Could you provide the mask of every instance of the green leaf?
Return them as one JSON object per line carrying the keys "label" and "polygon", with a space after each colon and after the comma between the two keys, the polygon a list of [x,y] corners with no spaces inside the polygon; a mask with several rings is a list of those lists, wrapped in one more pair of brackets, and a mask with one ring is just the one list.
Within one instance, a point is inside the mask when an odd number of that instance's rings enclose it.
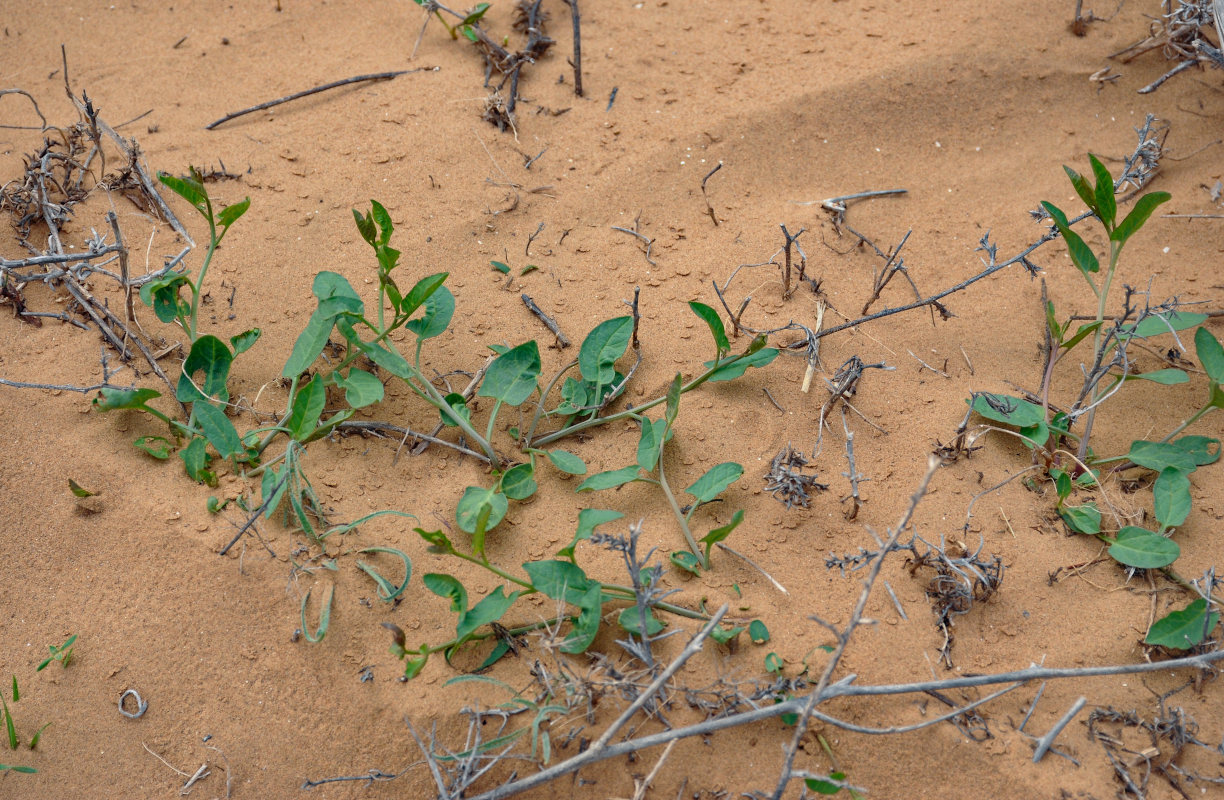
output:
{"label": "green leaf", "polygon": [[235,427],[222,410],[208,403],[197,402],[192,409],[203,434],[222,458],[226,458],[245,454],[246,450]]}
{"label": "green leaf", "polygon": [[261,333],[261,329],[257,328],[253,328],[234,336],[229,339],[235,356],[249,350],[257,341],[260,337]]}
{"label": "green leaf", "polygon": [[670,554],[669,559],[672,564],[679,569],[690,573],[696,576],[700,576],[699,560],[693,553],[686,551],[675,551]]}
{"label": "green leaf", "polygon": [[1144,380],[1163,385],[1175,385],[1189,382],[1189,375],[1182,370],[1173,368],[1169,368],[1142,373],[1127,375],[1125,380]]}
{"label": "green leaf", "polygon": [[37,769],[25,766],[0,764],[0,772],[9,771],[24,774],[37,774]]}
{"label": "green leaf", "polygon": [[1034,427],[1044,422],[1044,414],[1041,407],[1022,399],[1007,395],[1001,395],[978,392],[973,394],[971,404],[972,410],[987,419],[1020,428]]}
{"label": "green leaf", "polygon": [[176,392],[177,400],[185,403],[203,400],[210,402],[228,402],[229,396],[226,384],[233,356],[228,346],[214,335],[203,335],[193,343],[189,354],[183,365]]}
{"label": "green leaf", "polygon": [[29,745],[30,750],[36,749],[43,733],[52,723],[51,722],[47,722],[39,728],[31,738]]}
{"label": "green leaf", "polygon": [[622,512],[600,509],[588,509],[581,509],[579,514],[577,530],[574,538],[568,546],[558,551],[556,556],[574,560],[574,553],[577,543],[590,538],[597,526],[625,517]]}
{"label": "green leaf", "polygon": [[725,361],[715,368],[715,362],[705,362],[704,366],[708,369],[714,368],[708,380],[712,382],[726,381],[740,378],[749,367],[765,367],[777,357],[779,350],[766,347],[741,356],[733,360]]}
{"label": "green leaf", "polygon": [[664,418],[669,429],[673,426],[678,416],[679,408],[679,404],[683,387],[683,378],[681,374],[677,373],[670,384],[666,396],[666,402]]}
{"label": "green leaf", "polygon": [[534,588],[553,600],[561,600],[580,607],[586,594],[592,589],[599,589],[599,583],[589,579],[581,568],[571,562],[554,560],[525,562],[522,566],[528,575]]}
{"label": "green leaf", "polygon": [[491,397],[511,406],[518,406],[527,400],[536,389],[541,368],[540,355],[536,341],[532,340],[511,349],[499,356],[489,367],[478,391],[479,396]]}
{"label": "green leaf", "polygon": [[766,671],[772,674],[781,674],[784,666],[782,658],[776,652],[771,652],[766,655],[764,663]]}
{"label": "green leaf", "polygon": [[520,277],[524,276],[529,273],[538,270],[540,266],[532,264],[527,264],[520,272]]}
{"label": "green leaf", "polygon": [[346,402],[354,409],[362,408],[380,402],[384,399],[385,391],[383,384],[376,376],[364,370],[352,368],[347,376],[336,375],[336,381],[339,386],[344,389]]}
{"label": "green leaf", "polygon": [[470,13],[461,21],[460,25],[470,25],[475,23],[481,19],[490,7],[490,3],[483,2],[476,5],[471,13]]}
{"label": "green leaf", "polygon": [[1181,650],[1189,649],[1200,644],[1219,622],[1219,613],[1207,614],[1206,601],[1201,597],[1192,602],[1184,609],[1173,612],[1153,624],[1144,640],[1146,644]]}
{"label": "green leaf", "polygon": [[1137,465],[1159,472],[1171,467],[1181,470],[1187,473],[1194,471],[1197,466],[1195,455],[1173,443],[1137,440],[1132,442],[1127,458]]}
{"label": "green leaf", "polygon": [[371,200],[371,211],[370,216],[377,225],[380,233],[378,243],[383,245],[387,244],[394,230],[393,222],[389,214],[383,205],[377,201]]}
{"label": "green leaf", "polygon": [[1195,333],[1195,341],[1196,353],[1203,368],[1211,381],[1217,384],[1224,384],[1224,348],[1216,337],[1206,327],[1200,327]]}
{"label": "green leaf", "polygon": [[326,345],[334,324],[334,317],[324,313],[321,308],[313,313],[306,326],[296,340],[290,356],[282,371],[282,375],[287,378],[297,377],[308,368],[322,352]]}
{"label": "green leaf", "polygon": [[1058,512],[1069,527],[1075,532],[1093,535],[1100,533],[1101,514],[1095,505],[1090,503],[1078,506],[1063,506]]}
{"label": "green leaf", "polygon": [[534,469],[531,463],[524,463],[512,467],[503,474],[500,484],[501,490],[508,498],[519,501],[527,499],[537,491],[538,486],[533,476]]}
{"label": "green leaf", "polygon": [[289,435],[294,439],[301,441],[314,431],[323,412],[326,400],[326,389],[323,378],[316,374],[305,386],[299,388],[293,402],[290,413],[285,423]]}
{"label": "green leaf", "polygon": [[563,414],[573,414],[578,413],[593,405],[592,396],[597,389],[594,385],[570,377],[565,380],[561,389],[562,402],[556,412]]}
{"label": "green leaf", "polygon": [[416,371],[399,353],[378,344],[362,342],[359,346],[363,353],[368,357],[378,366],[395,376],[405,380],[409,379],[417,375]]}
{"label": "green leaf", "polygon": [[559,648],[561,652],[572,654],[586,652],[597,635],[602,615],[602,592],[598,583],[592,583],[575,603],[579,607],[580,613],[574,621],[571,634]]}
{"label": "green leaf", "polygon": [[1209,465],[1219,460],[1221,453],[1221,443],[1219,439],[1202,436],[1193,435],[1182,437],[1176,440],[1172,444],[1187,453],[1197,466]]}
{"label": "green leaf", "polygon": [[1064,169],[1077,193],[1087,207],[1095,211],[1096,201],[1094,193],[1092,188],[1080,174],[1071,168],[1064,165]]}
{"label": "green leaf", "polygon": [[466,533],[473,534],[477,532],[477,522],[483,507],[487,505],[490,510],[485,530],[492,530],[502,521],[508,509],[507,495],[489,488],[477,486],[468,486],[457,505],[456,516],[460,529]]}
{"label": "green leaf", "polygon": [[246,213],[250,206],[252,200],[248,197],[241,202],[228,206],[220,211],[217,215],[217,223],[224,228],[228,228],[242,216]]}
{"label": "green leaf", "polygon": [[96,495],[96,493],[85,489],[74,480],[70,478],[68,480],[70,491],[75,497],[83,498]]}
{"label": "green leaf", "polygon": [[190,478],[198,483],[203,482],[211,485],[215,479],[215,475],[207,470],[212,458],[207,452],[207,443],[203,437],[194,437],[187,447],[179,451],[179,457],[184,463],[186,471]]}
{"label": "green leaf", "polygon": [[167,438],[160,436],[145,436],[137,439],[133,442],[134,446],[151,456],[160,460],[164,460],[169,458],[171,451],[171,443]]}
{"label": "green leaf", "polygon": [[1171,199],[1171,195],[1166,192],[1154,192],[1145,195],[1139,199],[1129,213],[1123,220],[1110,234],[1110,239],[1116,242],[1121,246],[1137,231],[1141,228],[1157,207]]}
{"label": "green leaf", "polygon": [[720,358],[730,351],[730,344],[726,334],[724,325],[717,311],[708,305],[694,301],[689,301],[689,307],[694,313],[707,323],[715,342],[717,354]]}
{"label": "green leaf", "polygon": [[559,470],[568,474],[577,475],[584,475],[587,471],[587,467],[584,461],[578,456],[563,450],[557,449],[550,451],[546,451],[546,455],[554,466]]}
{"label": "green leaf", "polygon": [[1103,320],[1101,323],[1095,322],[1087,323],[1080,326],[1077,330],[1076,334],[1066,341],[1061,344],[1061,349],[1069,350],[1088,336],[1092,334],[1104,324]]}
{"label": "green leaf", "polygon": [[428,661],[428,653],[412,659],[406,659],[404,675],[405,680],[411,680],[417,677]]}
{"label": "green leaf", "polygon": [[709,638],[719,644],[726,645],[745,630],[745,626],[735,626],[731,628],[724,628],[720,626],[716,626],[709,634]]}
{"label": "green leaf", "polygon": [[356,413],[352,408],[341,410],[326,420],[322,422],[300,442],[304,444],[326,437],[338,426],[352,417]]}
{"label": "green leaf", "polygon": [[[447,406],[453,413],[456,416],[470,422],[470,410],[466,405],[466,399],[461,393],[453,392],[444,397]],[[455,427],[459,424],[451,414],[445,412],[439,409],[442,425],[449,427]]]}
{"label": "green leaf", "polygon": [[[622,609],[618,617],[618,623],[623,630],[640,637],[642,636],[641,623],[641,613],[636,605]],[[652,609],[647,609],[646,620],[647,636],[655,636],[662,632],[665,627],[664,623],[657,619]]]}
{"label": "green leaf", "polygon": [[750,624],[748,630],[749,636],[753,643],[758,645],[766,643],[770,640],[770,634],[766,625],[760,619],[754,619]]}
{"label": "green leaf", "polygon": [[614,364],[625,352],[630,342],[633,328],[633,321],[631,317],[625,316],[606,320],[595,327],[586,337],[581,347],[578,359],[580,371],[584,379],[590,383],[598,386],[610,384],[615,372]]}
{"label": "green leaf", "polygon": [[192,169],[188,178],[181,178],[162,172],[158,172],[158,177],[161,182],[189,203],[207,219],[209,220],[207,192],[194,169]]}
{"label": "green leaf", "polygon": [[[11,750],[16,750],[18,746],[18,742],[13,717],[1,692],[0,694],[0,708],[4,712],[0,715],[4,718],[8,742]],[[17,702],[17,684],[15,674],[13,680],[13,690],[14,702]]]}
{"label": "green leaf", "polygon": [[706,558],[708,559],[712,547],[719,542],[725,540],[729,535],[744,519],[744,509],[739,509],[734,512],[731,520],[727,525],[711,530],[709,534],[699,540],[699,542],[705,545]]}
{"label": "green leaf", "polygon": [[443,531],[439,530],[435,531],[427,531],[418,527],[413,530],[429,544],[429,551],[438,554],[454,554],[455,550],[453,545]]}
{"label": "green leaf", "polygon": [[145,403],[149,400],[161,396],[160,392],[147,388],[117,389],[108,387],[99,390],[99,395],[93,399],[92,404],[95,409],[102,412],[111,410],[124,409],[148,410]]}
{"label": "green leaf", "polygon": [[442,286],[450,273],[444,272],[434,274],[426,277],[417,282],[409,293],[403,299],[399,312],[404,315],[410,315]]}
{"label": "green leaf", "polygon": [[1056,226],[1067,243],[1068,251],[1073,262],[1085,277],[1091,282],[1090,273],[1097,273],[1099,269],[1099,261],[1089,246],[1085,243],[1081,237],[1070,228],[1065,214],[1058,208],[1043,200],[1042,205],[1055,221]]}
{"label": "green leaf", "polygon": [[1050,470],[1050,475],[1054,482],[1060,503],[1064,501],[1069,497],[1073,487],[1071,477],[1065,470],[1058,468],[1054,468]]}
{"label": "green leaf", "polygon": [[503,274],[508,274],[510,271],[510,267],[506,264],[502,262],[494,260],[495,261],[489,261],[495,270]]}
{"label": "green leaf", "polygon": [[172,323],[180,312],[179,289],[183,286],[190,286],[190,280],[181,273],[173,273],[150,282],[141,287],[140,294],[142,302],[152,307],[159,320],[164,323]]}
{"label": "green leaf", "polygon": [[307,591],[301,602],[301,629],[305,638],[312,643],[320,642],[324,637],[329,627],[330,617],[334,595],[334,586],[329,586],[326,598],[323,602],[320,613],[319,625],[313,634],[306,620],[306,609],[313,587]]}
{"label": "green leaf", "polygon": [[362,237],[366,242],[372,246],[375,244],[376,230],[372,219],[372,215],[364,215],[356,209],[352,209],[355,222]]}
{"label": "green leaf", "polygon": [[384,516],[394,516],[417,520],[416,515],[406,512],[388,509],[384,509],[370,513],[350,522],[328,527],[327,531],[321,538],[335,534],[344,534],[356,530],[367,522],[373,519]]}
{"label": "green leaf", "polygon": [[1107,230],[1113,231],[1117,210],[1113,179],[1108,170],[1095,155],[1089,154],[1089,159],[1095,178],[1094,198],[1096,202],[1093,207],[1103,222]]}
{"label": "green leaf", "polygon": [[1173,563],[1180,556],[1180,549],[1176,542],[1152,531],[1133,526],[1126,526],[1119,531],[1115,540],[1108,550],[1110,556],[1120,563],[1131,567],[1147,569],[1164,567]]}
{"label": "green leaf", "polygon": [[1146,338],[1188,329],[1202,324],[1208,317],[1204,314],[1176,311],[1152,313],[1134,326],[1119,331],[1119,338],[1124,339],[1134,336],[1141,338]]}
{"label": "green leaf", "polygon": [[482,626],[501,619],[522,592],[516,591],[507,596],[504,591],[504,587],[498,586],[491,593],[462,615],[456,629],[456,637],[461,640],[465,639],[474,633]]}
{"label": "green leaf", "polygon": [[418,336],[421,341],[435,337],[445,332],[451,321],[455,310],[455,298],[449,289],[440,285],[424,302],[425,313],[421,318],[410,320],[404,327]]}
{"label": "green leaf", "polygon": [[1190,482],[1186,472],[1173,466],[1162,470],[1156,480],[1153,488],[1154,500],[1154,511],[1157,521],[1165,528],[1176,527],[1184,523],[1191,509]]}
{"label": "green leaf", "polygon": [[402,551],[394,548],[384,547],[370,547],[356,551],[360,553],[385,553],[397,556],[402,560],[405,566],[405,576],[401,585],[396,588],[371,567],[358,559],[356,566],[370,576],[377,583],[377,592],[380,599],[387,602],[394,601],[407,587],[411,578],[412,566],[410,558]]}
{"label": "green leaf", "polygon": [[459,580],[450,575],[434,573],[429,573],[423,576],[423,581],[427,589],[436,595],[450,600],[450,610],[461,615],[467,612],[467,590]]}
{"label": "green leaf", "polygon": [[744,469],[742,465],[734,462],[725,462],[714,466],[684,491],[695,497],[698,505],[709,502],[715,498],[743,475]]}
{"label": "green leaf", "polygon": [[827,780],[816,778],[805,778],[805,786],[818,794],[829,796],[836,794],[840,791],[842,787],[830,781],[835,781],[841,782],[845,780],[845,773],[841,772],[831,772],[827,777],[832,780]]}
{"label": "green leaf", "polygon": [[668,422],[664,419],[654,421],[643,417],[637,452],[637,458],[638,466],[647,473],[653,472],[657,464],[668,427]]}
{"label": "green leaf", "polygon": [[639,479],[640,467],[636,464],[621,469],[603,472],[590,476],[577,487],[576,492],[605,490],[618,487]]}

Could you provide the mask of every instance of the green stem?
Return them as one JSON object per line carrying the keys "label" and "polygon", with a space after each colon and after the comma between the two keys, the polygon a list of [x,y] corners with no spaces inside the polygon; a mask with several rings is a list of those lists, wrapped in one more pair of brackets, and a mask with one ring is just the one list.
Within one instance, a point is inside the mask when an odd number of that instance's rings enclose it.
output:
{"label": "green stem", "polygon": [[499,411],[503,404],[503,400],[497,399],[490,415],[486,429],[485,440],[490,440],[492,439],[496,418]]}
{"label": "green stem", "polygon": [[1168,442],[1174,437],[1217,406],[1209,404],[1203,407],[1190,417],[1184,421],[1176,428],[1160,441],[1163,443]]}
{"label": "green stem", "polygon": [[[1101,349],[1102,330],[1106,307],[1112,282],[1115,275],[1120,249],[1118,244],[1110,239],[1110,260],[1102,288],[1098,295],[1098,306],[1095,322],[1097,326],[1093,338],[1093,357],[1095,363],[1104,358]],[[1096,411],[1095,407],[1089,411],[1085,421],[1084,432],[1077,455],[1082,461],[1086,456]],[[1103,393],[1099,391],[1099,382],[1091,393],[1090,404],[1094,404]]]}
{"label": "green stem", "polygon": [[702,553],[695,540],[688,525],[688,520],[682,512],[666,479],[663,465],[664,457],[663,447],[661,443],[660,448],[658,465],[659,479],[659,484],[663,490],[676,518],[679,523],[687,543],[691,551],[699,560],[704,569],[709,569],[709,558]]}
{"label": "green stem", "polygon": [[557,383],[569,370],[578,365],[577,359],[570,362],[555,374],[542,393],[531,424],[524,441],[531,442],[544,411],[544,407],[547,397]]}
{"label": "green stem", "polygon": [[216,226],[212,214],[211,203],[208,204],[208,218],[210,230],[210,243],[198,277],[193,287],[193,297],[190,318],[189,338],[194,343],[197,334],[198,308],[202,292],[201,291],[211,260],[220,242],[216,234]]}

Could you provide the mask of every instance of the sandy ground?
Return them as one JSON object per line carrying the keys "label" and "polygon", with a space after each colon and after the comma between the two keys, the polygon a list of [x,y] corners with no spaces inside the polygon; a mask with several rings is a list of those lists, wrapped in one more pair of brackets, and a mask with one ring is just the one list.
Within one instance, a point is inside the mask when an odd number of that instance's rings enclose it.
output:
{"label": "sandy ground", "polygon": [[[657,396],[677,370],[691,377],[712,348],[686,301],[711,303],[738,265],[766,262],[794,230],[829,304],[825,327],[858,315],[882,261],[819,207],[820,199],[872,189],[907,189],[907,194],[852,204],[844,222],[887,250],[904,237],[907,274],[925,295],[979,272],[978,241],[988,232],[1002,260],[1043,234],[1028,212],[1045,199],[1080,210],[1061,168],[1099,152],[1115,170],[1148,112],[1168,122],[1167,154],[1151,187],[1173,194],[1161,214],[1220,214],[1209,190],[1221,179],[1222,74],[1194,69],[1146,96],[1136,93],[1172,66],[1156,51],[1124,64],[1106,57],[1145,35],[1157,3],[1133,1],[1079,38],[1068,30],[1073,4],[785,0],[582,3],[583,98],[573,96],[569,8],[546,0],[556,47],[522,74],[516,132],[483,122],[482,59],[433,22],[410,61],[422,14],[411,2],[71,3],[29,0],[2,16],[0,87],[28,90],[53,126],[77,120],[64,91],[59,44],[65,44],[74,92],[86,91],[105,120],[139,141],[151,170],[223,166],[241,177],[208,185],[222,204],[252,198],[210,272],[203,325],[225,337],[259,326],[263,339],[235,364],[231,393],[265,414],[281,409],[285,389],[272,384],[314,305],[309,286],[318,270],[337,270],[372,297],[375,264],[348,211],[379,199],[393,215],[404,277],[447,270],[459,307],[450,331],[427,347],[427,366],[439,373],[479,368],[490,344],[552,339],[518,299],[526,291],[576,341],[641,288],[643,362],[630,401]],[[424,765],[386,783],[337,782],[302,791],[304,780],[405,770],[420,758],[403,721],[461,747],[464,706],[508,699],[492,686],[444,683],[459,673],[437,657],[409,684],[379,622],[396,622],[415,644],[444,640],[455,619],[416,575],[453,570],[481,597],[498,583],[430,553],[404,522],[381,519],[327,545],[340,570],[293,571],[320,550],[275,522],[219,558],[242,518],[234,506],[213,517],[204,501],[256,487],[227,473],[214,491],[130,447],[161,424],[133,413],[97,415],[81,393],[0,388],[0,676],[17,675],[24,695],[13,711],[23,733],[50,722],[36,751],[0,749],[0,762],[36,766],[37,775],[0,774],[0,797],[170,797],[205,762],[194,797],[427,797],[434,791]],[[667,468],[686,483],[717,462],[737,459],[748,469],[709,522],[745,508],[746,520],[729,540],[790,590],[787,596],[725,552],[700,580],[666,572],[678,604],[723,603],[769,624],[769,646],[710,647],[680,673],[694,687],[716,675],[761,678],[764,654],[776,651],[793,677],[831,636],[808,616],[846,623],[860,584],[823,565],[828,552],[855,552],[902,515],[937,441],[950,441],[970,391],[1036,388],[1040,378],[1041,284],[1016,265],[947,299],[948,321],[922,310],[888,317],[822,339],[824,375],[853,355],[894,368],[867,372],[849,415],[864,503],[856,521],[845,520],[845,439],[837,413],[813,466],[831,489],[789,512],[762,490],[767,463],[788,442],[811,453],[825,389],[801,392],[804,360],[784,354],[770,367],[686,396]],[[924,538],[967,539],[1007,565],[1001,591],[956,620],[951,670],[938,662],[942,643],[921,578],[895,559],[883,571],[905,615],[878,590],[839,671],[877,684],[1024,667],[1140,663],[1148,622],[1189,598],[1162,578],[1130,580],[1108,559],[1094,563],[1100,543],[1066,535],[1050,499],[1014,483],[980,500],[964,533],[970,498],[1028,465],[1024,448],[1001,437],[937,473],[914,521]],[[1103,706],[1154,717],[1158,697],[1187,679],[1168,672],[1048,684],[1025,731],[1044,733],[1081,694],[1090,704],[1056,742],[1064,754],[1032,764],[1030,739],[1017,729],[1038,687],[1026,686],[981,709],[990,738],[975,742],[950,723],[889,737],[820,728],[848,779],[880,798],[1107,798],[1120,789],[1103,748],[1085,736],[1087,712]],[[462,487],[489,481],[479,464],[438,448],[396,459],[397,441],[350,437],[311,445],[306,466],[337,520],[389,508],[415,513],[427,528],[451,524]],[[662,494],[642,486],[592,498],[553,472],[490,538],[491,555],[504,565],[547,556],[571,537],[579,509],[596,504],[644,521],[643,544],[674,550],[682,543]],[[716,798],[772,790],[791,731],[778,720],[678,745],[644,797]],[[1157,217],[1127,248],[1119,281],[1220,308],[1222,221]],[[99,336],[56,321],[28,325],[0,313],[0,378],[87,385],[100,381]],[[1203,382],[1137,389],[1097,420],[1098,450],[1122,453],[1132,437],[1159,437],[1198,406]],[[64,240],[79,247],[114,208],[140,274],[183,248],[172,230],[121,196],[98,190],[77,208]],[[726,292],[732,305],[752,294],[744,321],[756,329],[815,323],[817,297],[805,287],[785,299],[778,267],[742,268]],[[1189,577],[1217,562],[1224,489],[1218,465],[1194,474],[1195,509],[1177,535]],[[597,765],[531,796],[630,798],[658,752]],[[414,561],[414,579],[400,604],[381,603],[351,551],[377,545],[402,548]],[[830,704],[829,712],[870,727],[912,724],[944,707],[922,696]],[[1061,314],[1092,313],[1094,304],[1058,242],[1033,254]],[[348,76],[416,67],[437,68],[324,93],[204,130],[224,113]],[[622,424],[571,446],[596,471],[632,461],[636,427]],[[1224,706],[1217,684],[1167,699],[1198,721],[1202,741],[1219,742]],[[319,645],[293,639],[302,595],[336,587],[330,631]],[[401,388],[365,417],[428,430],[437,416]],[[42,133],[0,128],[0,182],[19,178]],[[489,675],[526,688],[531,660],[547,657],[535,639]],[[72,666],[34,673],[48,646],[78,634]],[[554,722],[554,739],[594,737],[608,714]],[[0,97],[0,124],[39,125],[25,97]],[[582,563],[605,580],[624,581],[615,558],[589,546]],[[1184,796],[1154,776],[1148,797],[1224,795],[1218,787],[1183,782]],[[27,286],[31,310],[62,308],[63,291]],[[142,719],[124,719],[115,705],[127,688],[149,701]],[[510,33],[511,4],[496,1],[486,19],[496,37]],[[872,310],[908,302],[914,291],[898,277]],[[1217,776],[1220,756],[1186,751],[1183,766]],[[798,765],[820,773],[833,765],[810,740]],[[144,330],[175,342],[174,331],[137,304]],[[91,288],[117,310],[124,300],[111,281],[96,277]],[[549,613],[545,603],[522,603],[512,621],[528,623]],[[207,232],[177,197],[174,207],[198,242]],[[70,478],[100,494],[82,507],[65,487]],[[1115,495],[1124,510],[1142,510],[1151,494]],[[641,242],[611,227],[635,227],[652,242],[649,264]],[[543,348],[546,374],[572,354]],[[29,255],[5,232],[0,256]],[[1196,432],[1218,436],[1221,419],[1208,417]],[[608,633],[593,648],[622,658]],[[489,269],[490,259],[511,265],[509,279]],[[676,722],[694,718],[677,698]],[[1106,66],[1117,81],[1091,80]]]}

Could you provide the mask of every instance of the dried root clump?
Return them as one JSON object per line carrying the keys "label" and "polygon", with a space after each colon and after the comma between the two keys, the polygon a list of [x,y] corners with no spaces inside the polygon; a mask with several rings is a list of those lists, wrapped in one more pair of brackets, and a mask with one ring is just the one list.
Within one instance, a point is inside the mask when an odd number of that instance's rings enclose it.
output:
{"label": "dried root clump", "polygon": [[805,508],[809,507],[811,492],[829,489],[827,484],[820,483],[816,474],[804,474],[802,470],[808,466],[809,462],[802,452],[795,451],[789,444],[772,459],[769,471],[764,477],[766,482],[765,490],[785,506],[788,510],[797,505]]}

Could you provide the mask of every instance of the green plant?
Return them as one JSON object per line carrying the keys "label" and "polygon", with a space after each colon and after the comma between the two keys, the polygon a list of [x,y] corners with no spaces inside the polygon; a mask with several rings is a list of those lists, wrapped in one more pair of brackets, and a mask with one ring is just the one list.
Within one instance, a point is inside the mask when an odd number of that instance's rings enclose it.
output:
{"label": "green plant", "polygon": [[[1204,324],[1207,315],[1186,312],[1173,300],[1155,307],[1146,301],[1140,309],[1130,286],[1125,289],[1122,312],[1111,320],[1106,317],[1121,251],[1169,194],[1155,191],[1139,198],[1129,213],[1119,221],[1114,179],[1096,156],[1089,156],[1095,183],[1064,167],[1075,190],[1088,207],[1090,214],[1102,224],[1110,247],[1104,262],[1074,230],[1064,211],[1046,201],[1042,205],[1065,240],[1071,260],[1089,286],[1096,301],[1096,317],[1072,330],[1074,320],[1059,323],[1053,302],[1045,300],[1045,366],[1040,393],[1031,399],[980,392],[969,398],[970,411],[992,422],[1015,428],[1053,484],[1057,495],[1056,511],[1072,531],[1095,536],[1108,544],[1112,559],[1132,569],[1161,569],[1185,588],[1191,585],[1170,569],[1181,549],[1170,537],[1185,522],[1192,506],[1190,474],[1220,458],[1220,439],[1203,436],[1178,436],[1214,408],[1224,408],[1224,349]],[[1136,341],[1171,334],[1182,347],[1176,333],[1194,328],[1194,349],[1209,383],[1203,406],[1159,441],[1134,440],[1127,454],[1100,458],[1089,445],[1097,410],[1127,384],[1137,379],[1166,386],[1190,381],[1186,371],[1172,367],[1136,373],[1128,348]],[[1104,529],[1101,510],[1094,501],[1069,505],[1074,494],[1099,490],[1106,465],[1114,472],[1137,467],[1154,473],[1153,502],[1156,530],[1126,524],[1113,531]],[[1199,600],[1153,624],[1146,642],[1176,649],[1188,649],[1201,643],[1215,625],[1215,615],[1208,616],[1207,600]],[[1083,381],[1077,396],[1058,411],[1049,399],[1055,367],[1081,344],[1092,341],[1082,369]],[[1075,431],[1082,419],[1082,432]]]}
{"label": "green plant", "polygon": [[51,655],[36,667],[36,671],[41,671],[47,667],[52,661],[58,661],[64,669],[72,662],[73,652],[73,646],[77,639],[78,635],[73,633],[63,644],[58,646],[54,645],[48,645]]}
{"label": "green plant", "polygon": [[[20,745],[20,739],[18,735],[12,709],[10,708],[9,701],[5,699],[3,692],[0,692],[0,717],[3,721],[5,740],[10,750],[16,751]],[[30,767],[0,764],[0,772],[10,770],[15,772],[28,774],[35,773],[36,769]],[[30,739],[27,746],[31,750],[36,749],[42,734],[50,724],[49,722],[39,728]],[[14,674],[11,684],[11,700],[14,707],[19,701],[21,696],[17,678]]]}

